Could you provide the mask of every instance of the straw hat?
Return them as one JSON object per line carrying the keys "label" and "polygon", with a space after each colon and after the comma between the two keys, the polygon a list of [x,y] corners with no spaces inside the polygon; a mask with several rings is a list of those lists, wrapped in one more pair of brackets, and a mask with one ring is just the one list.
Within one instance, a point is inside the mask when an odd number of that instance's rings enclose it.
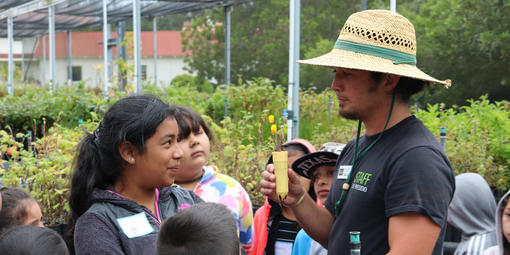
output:
{"label": "straw hat", "polygon": [[413,78],[434,83],[440,84],[447,88],[452,84],[450,80],[441,81],[434,78],[423,72],[416,67],[416,44],[415,31],[411,22],[401,15],[387,10],[368,10],[352,14],[347,20],[343,27],[332,51],[324,55],[314,58],[306,60],[298,60],[299,63],[315,65],[327,67],[338,67],[394,74],[401,76]]}

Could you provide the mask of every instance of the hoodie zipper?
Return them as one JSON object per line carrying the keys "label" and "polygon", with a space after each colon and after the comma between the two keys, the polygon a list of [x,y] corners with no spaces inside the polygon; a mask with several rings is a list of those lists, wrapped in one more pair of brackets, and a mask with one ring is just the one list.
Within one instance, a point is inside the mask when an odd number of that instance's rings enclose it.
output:
{"label": "hoodie zipper", "polygon": [[[147,209],[143,206],[141,206],[143,211],[149,216],[150,216],[157,225],[159,228],[161,224],[161,218],[159,210],[159,191],[156,187],[155,192],[155,197],[156,197],[155,201],[156,217]],[[126,199],[128,199],[116,192],[111,190],[106,190],[111,193],[119,196]]]}

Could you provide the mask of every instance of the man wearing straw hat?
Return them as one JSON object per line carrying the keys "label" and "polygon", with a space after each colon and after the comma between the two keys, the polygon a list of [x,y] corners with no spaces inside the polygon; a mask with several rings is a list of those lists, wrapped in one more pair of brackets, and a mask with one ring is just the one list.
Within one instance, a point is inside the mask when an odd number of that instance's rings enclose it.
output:
{"label": "man wearing straw hat", "polygon": [[[332,68],[336,74],[331,87],[336,93],[340,108],[340,116],[359,121],[357,138],[346,146],[338,158],[336,176],[324,208],[316,205],[301,187],[295,171],[289,170],[289,194],[282,204],[292,209],[300,224],[310,236],[328,248],[328,254],[349,254],[349,231],[360,231],[361,254],[441,254],[448,207],[454,191],[454,175],[448,159],[432,133],[410,112],[407,102],[412,94],[419,92],[427,82],[449,87],[451,81],[440,81],[424,73],[416,67],[416,44],[414,27],[406,18],[396,13],[383,10],[368,10],[351,15],[343,27],[332,51],[322,56],[299,62]],[[279,202],[275,192],[275,178],[272,164],[262,174],[261,193]],[[365,135],[360,137],[361,122],[365,127]]]}

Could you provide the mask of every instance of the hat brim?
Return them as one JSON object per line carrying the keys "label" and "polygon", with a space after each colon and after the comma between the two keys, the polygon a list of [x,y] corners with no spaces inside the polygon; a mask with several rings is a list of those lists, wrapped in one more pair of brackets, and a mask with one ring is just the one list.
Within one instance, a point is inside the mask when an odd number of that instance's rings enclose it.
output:
{"label": "hat brim", "polygon": [[335,165],[339,155],[335,153],[327,151],[320,151],[305,155],[297,159],[292,165],[292,170],[300,175],[309,179],[312,179],[313,173],[319,166],[326,165]]}
{"label": "hat brim", "polygon": [[434,78],[420,70],[415,66],[407,64],[394,64],[392,60],[370,55],[349,51],[334,48],[331,52],[315,58],[304,60],[297,60],[298,63],[314,65],[333,68],[337,67],[385,73],[391,74],[395,74],[400,76],[412,78],[442,85],[443,87],[447,88],[451,86],[451,81],[447,80],[443,81]]}

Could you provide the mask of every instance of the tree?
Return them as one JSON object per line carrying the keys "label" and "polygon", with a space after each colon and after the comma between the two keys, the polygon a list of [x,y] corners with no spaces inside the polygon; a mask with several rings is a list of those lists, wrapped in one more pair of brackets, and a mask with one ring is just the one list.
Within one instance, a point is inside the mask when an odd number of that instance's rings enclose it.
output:
{"label": "tree", "polygon": [[[279,84],[286,84],[288,80],[289,0],[273,0],[271,1],[256,1],[236,6],[232,12],[231,35],[231,65],[232,77],[241,76],[245,79],[263,76],[275,81]],[[215,80],[219,83],[224,82],[224,18],[223,9],[207,10],[203,16],[195,17],[190,24],[183,32],[183,49],[191,54],[185,58],[189,71],[210,80]],[[323,38],[331,39],[329,50],[333,47],[334,41],[347,17],[353,12],[360,9],[361,2],[358,1],[354,4],[341,1],[317,0],[301,0],[301,56],[307,56],[314,57],[309,52],[318,53],[317,47],[325,48],[324,43],[316,44]],[[314,78],[301,76],[302,80],[309,81]],[[316,75],[312,72],[303,72],[307,75]],[[315,86],[304,83],[304,87]]]}
{"label": "tree", "polygon": [[[324,67],[309,65],[300,65],[301,78],[300,83],[301,88],[314,88],[320,91],[330,88],[334,75],[331,69],[324,68]],[[304,59],[308,59],[322,55],[328,53],[332,48],[335,42],[331,40],[322,39],[316,43],[315,47],[309,49],[304,55]]]}
{"label": "tree", "polygon": [[465,105],[468,98],[478,98],[484,94],[488,94],[490,100],[501,100],[510,98],[510,72],[510,47],[510,31],[507,26],[510,22],[510,2],[498,0],[477,1],[473,0],[454,1],[446,0],[434,0],[416,1],[412,4],[406,5],[403,12],[413,23],[417,32],[419,66],[425,71],[434,76],[444,79],[448,78],[453,81],[453,86],[447,90],[441,89],[435,85],[423,99],[430,103],[444,102],[448,105]]}

